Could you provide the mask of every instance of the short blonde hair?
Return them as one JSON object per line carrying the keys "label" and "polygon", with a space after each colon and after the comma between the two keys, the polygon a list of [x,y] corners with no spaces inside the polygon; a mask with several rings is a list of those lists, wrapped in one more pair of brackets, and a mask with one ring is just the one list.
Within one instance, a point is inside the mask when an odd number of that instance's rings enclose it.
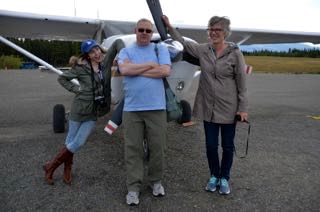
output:
{"label": "short blonde hair", "polygon": [[137,27],[139,23],[142,22],[149,22],[153,28],[153,24],[149,19],[143,18],[142,18],[138,20],[136,25]]}

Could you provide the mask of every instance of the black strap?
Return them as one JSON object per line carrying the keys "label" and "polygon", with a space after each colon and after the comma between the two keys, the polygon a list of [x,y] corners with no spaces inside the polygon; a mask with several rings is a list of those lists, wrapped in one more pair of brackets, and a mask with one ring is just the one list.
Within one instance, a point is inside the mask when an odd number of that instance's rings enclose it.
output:
{"label": "black strap", "polygon": [[238,156],[236,152],[236,148],[234,146],[234,151],[236,156],[239,158],[241,158],[241,159],[246,157],[248,155],[249,141],[250,134],[251,130],[251,125],[249,121],[246,120],[242,121],[248,124],[247,140],[246,143],[246,148],[245,155],[241,156]]}
{"label": "black strap", "polygon": [[154,48],[158,62],[159,64],[159,53],[157,43],[155,43],[155,47]]}
{"label": "black strap", "polygon": [[94,73],[92,65],[90,60],[89,59],[90,69],[91,77],[92,87],[93,97],[93,101],[95,98],[95,94],[94,89],[95,91],[94,84],[94,80],[95,82],[94,77]]}
{"label": "black strap", "polygon": [[97,107],[95,103],[95,87],[94,80],[95,82],[94,77],[94,72],[91,61],[89,60],[90,67],[91,71],[91,79],[92,85],[93,101],[93,106],[94,104],[93,109],[92,113],[93,111],[93,113],[97,113],[96,107]]}
{"label": "black strap", "polygon": [[170,88],[170,86],[166,78],[165,76],[163,79],[162,77],[165,89],[168,88]]}
{"label": "black strap", "polygon": [[[100,64],[99,65],[99,78],[100,82],[99,80],[98,86],[100,86],[102,86],[102,93],[105,97],[105,93],[104,78],[102,68]],[[91,70],[91,74],[92,88],[93,96],[93,100],[95,100],[95,81],[96,81],[94,77],[94,70],[92,66],[90,59],[89,62]],[[100,96],[99,88],[100,87],[98,87],[98,92]]]}
{"label": "black strap", "polygon": [[[158,58],[159,53],[158,48],[158,46],[155,42],[155,47],[154,48],[158,62],[159,64],[159,56]],[[164,78],[161,79],[163,79],[164,87],[166,88],[170,88],[170,87],[166,78],[165,76]]]}

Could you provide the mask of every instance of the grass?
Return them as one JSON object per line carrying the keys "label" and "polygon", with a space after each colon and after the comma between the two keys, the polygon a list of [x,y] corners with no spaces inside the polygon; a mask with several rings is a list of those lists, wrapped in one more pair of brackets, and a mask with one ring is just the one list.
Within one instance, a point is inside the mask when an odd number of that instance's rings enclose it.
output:
{"label": "grass", "polygon": [[[263,56],[245,56],[246,64],[253,66],[253,73],[281,73],[304,74],[320,74],[320,58],[313,58],[291,57],[285,57]],[[5,69],[0,66],[0,69]],[[0,61],[1,63],[1,56]],[[13,67],[8,67],[11,68]]]}
{"label": "grass", "polygon": [[258,73],[256,72],[263,73],[281,73],[304,74],[320,74],[320,58],[311,58],[289,57],[283,57],[263,56],[245,56],[245,59],[247,64],[252,66],[253,68],[253,72]]}

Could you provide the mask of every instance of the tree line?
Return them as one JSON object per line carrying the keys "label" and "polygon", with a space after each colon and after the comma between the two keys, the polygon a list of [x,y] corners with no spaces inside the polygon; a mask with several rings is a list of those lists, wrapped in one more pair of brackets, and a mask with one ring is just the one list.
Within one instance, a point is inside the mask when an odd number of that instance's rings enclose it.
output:
{"label": "tree line", "polygon": [[[60,66],[64,66],[68,65],[69,58],[74,55],[79,57],[80,53],[80,48],[81,42],[54,41],[41,40],[23,39],[9,38],[9,40],[26,50],[52,65],[57,67]],[[289,52],[278,52],[266,50],[257,51],[249,52],[243,51],[244,55],[253,56],[269,56],[292,57],[301,57],[320,58],[320,49],[306,49],[302,50],[294,49],[289,49]],[[31,61],[31,60],[10,47],[0,42],[0,56],[11,56],[21,58],[22,62]]]}
{"label": "tree line", "polygon": [[288,57],[301,57],[316,58],[320,58],[320,49],[312,48],[314,49],[305,49],[301,50],[297,49],[290,49],[286,52],[287,51],[279,51],[281,52],[276,51],[264,50],[250,52],[244,51],[242,51],[244,55],[249,56],[269,56]]}
{"label": "tree line", "polygon": [[[81,42],[54,41],[41,40],[23,39],[9,38],[7,39],[24,49],[35,55],[48,63],[54,66],[66,66],[68,63],[70,57],[74,55],[79,56],[81,52],[80,53],[80,48]],[[12,48],[8,46],[3,43],[0,43],[0,56],[10,56],[17,57],[21,58],[24,62],[30,61],[32,60]]]}

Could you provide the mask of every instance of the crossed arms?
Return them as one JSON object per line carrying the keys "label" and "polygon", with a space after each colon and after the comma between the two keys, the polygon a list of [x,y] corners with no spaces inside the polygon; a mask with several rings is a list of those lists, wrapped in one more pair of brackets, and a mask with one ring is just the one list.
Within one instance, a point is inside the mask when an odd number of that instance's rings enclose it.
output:
{"label": "crossed arms", "polygon": [[121,70],[121,75],[126,76],[138,76],[138,75],[146,77],[155,78],[161,78],[166,77],[170,75],[170,65],[160,65],[154,62],[148,62],[140,64],[135,64],[130,61],[131,60],[126,59],[123,64],[119,64],[120,72]]}

